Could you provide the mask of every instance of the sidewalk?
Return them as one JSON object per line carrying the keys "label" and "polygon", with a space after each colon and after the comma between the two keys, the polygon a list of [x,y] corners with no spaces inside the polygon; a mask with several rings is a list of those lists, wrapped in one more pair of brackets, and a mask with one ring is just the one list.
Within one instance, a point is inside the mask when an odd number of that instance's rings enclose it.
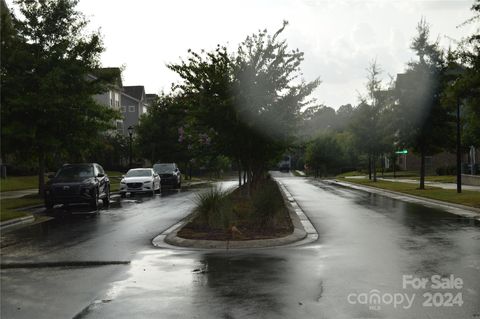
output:
{"label": "sidewalk", "polygon": [[[437,182],[425,181],[425,185],[445,189],[456,189],[456,183],[443,183]],[[385,178],[377,177],[377,179],[382,181],[397,182],[413,184],[419,184],[419,180],[402,178]],[[475,191],[479,191],[480,193],[480,186],[462,185],[462,189],[467,190]],[[365,179],[368,177],[366,176],[347,176],[346,179]]]}

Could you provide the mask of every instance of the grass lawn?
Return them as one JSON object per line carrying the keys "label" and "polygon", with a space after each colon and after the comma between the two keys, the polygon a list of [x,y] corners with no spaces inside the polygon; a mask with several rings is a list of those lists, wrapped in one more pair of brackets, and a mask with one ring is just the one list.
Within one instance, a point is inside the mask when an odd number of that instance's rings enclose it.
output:
{"label": "grass lawn", "polygon": [[43,204],[43,199],[36,194],[32,195],[27,195],[23,197],[19,198],[3,199],[0,202],[0,221],[4,221],[15,218],[26,216],[29,214],[23,211],[15,211],[15,209],[23,207],[27,207],[36,205]]}
{"label": "grass lawn", "polygon": [[107,176],[109,177],[110,183],[110,190],[111,192],[115,192],[119,191],[120,187],[120,180],[122,179],[122,175],[126,174],[127,173],[116,171],[106,171]]}
{"label": "grass lawn", "polygon": [[5,179],[0,179],[0,188],[1,192],[20,190],[30,189],[34,189],[38,188],[38,176],[9,176]]}
{"label": "grass lawn", "polygon": [[[32,189],[38,189],[38,176],[34,176],[10,176],[5,179],[0,179],[0,190],[1,192],[21,190]],[[107,174],[111,180],[112,191],[119,190],[119,184],[121,177],[124,173],[116,171],[106,171]],[[49,179],[45,176],[45,182]]]}
{"label": "grass lawn", "polygon": [[345,179],[341,178],[341,180],[352,183],[374,187],[400,192],[407,194],[443,201],[458,204],[480,208],[480,192],[474,191],[462,190],[462,193],[458,194],[455,190],[443,189],[435,187],[428,187],[424,190],[417,189],[418,185],[414,184],[397,182],[381,181],[373,182],[367,179]]}
{"label": "grass lawn", "polygon": [[[456,176],[452,175],[439,176],[435,175],[425,176],[426,180],[427,181],[445,183],[456,183]],[[417,171],[396,171],[396,178],[405,178],[410,179],[421,180]],[[362,172],[356,171],[352,171],[337,175],[336,178],[340,178],[348,176],[366,176],[369,174]],[[393,178],[393,172],[385,172],[384,175],[385,178]],[[377,172],[377,177],[382,177],[381,172]]]}
{"label": "grass lawn", "polygon": [[[426,179],[427,181],[445,183],[456,183],[456,176],[452,175],[447,175],[443,176],[426,176]],[[421,178],[417,177],[415,179],[419,180]]]}
{"label": "grass lawn", "polygon": [[114,171],[106,171],[107,176],[110,178],[121,178],[122,176],[122,175],[126,174],[126,172]]}
{"label": "grass lawn", "polygon": [[336,178],[340,178],[348,176],[363,176],[368,175],[368,173],[366,174],[362,172],[358,171],[349,171],[351,172],[347,172],[337,175]]}
{"label": "grass lawn", "polygon": [[[395,176],[398,178],[414,178],[419,176],[419,172],[417,171],[396,171]],[[385,172],[384,175],[384,177],[389,178],[393,178],[394,175],[393,172]],[[377,177],[381,177],[381,171],[378,171],[377,173]]]}

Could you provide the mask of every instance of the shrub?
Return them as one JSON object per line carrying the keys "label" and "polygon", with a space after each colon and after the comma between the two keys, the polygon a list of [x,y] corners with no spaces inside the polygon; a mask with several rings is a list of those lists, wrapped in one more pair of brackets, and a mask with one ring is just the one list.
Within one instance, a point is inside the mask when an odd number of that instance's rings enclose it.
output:
{"label": "shrub", "polygon": [[455,175],[456,173],[456,166],[450,165],[452,166],[445,166],[436,168],[436,174],[441,176],[446,175]]}
{"label": "shrub", "polygon": [[268,179],[258,186],[255,192],[252,197],[253,211],[253,219],[256,220],[260,228],[264,229],[268,229],[274,227],[274,222],[275,216],[278,212],[283,206],[283,199],[279,189],[276,183],[272,179]]}
{"label": "shrub", "polygon": [[213,187],[208,190],[197,195],[195,199],[196,206],[195,211],[199,216],[202,225],[212,229],[228,228],[231,223],[233,214],[232,211],[232,204],[229,197],[230,191],[228,190],[223,190],[217,187]]}

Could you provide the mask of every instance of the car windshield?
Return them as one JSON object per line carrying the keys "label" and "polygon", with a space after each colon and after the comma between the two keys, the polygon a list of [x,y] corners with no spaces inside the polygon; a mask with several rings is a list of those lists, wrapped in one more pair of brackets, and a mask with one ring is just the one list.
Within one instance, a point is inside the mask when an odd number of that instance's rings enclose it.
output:
{"label": "car windshield", "polygon": [[131,170],[127,172],[126,177],[143,177],[152,176],[152,172],[150,169],[147,169],[143,170]]}
{"label": "car windshield", "polygon": [[174,171],[175,167],[175,165],[173,164],[155,164],[154,166],[154,170],[158,173],[170,173]]}
{"label": "car windshield", "polygon": [[93,165],[70,165],[62,168],[58,172],[56,177],[64,179],[86,178],[95,176],[94,175]]}

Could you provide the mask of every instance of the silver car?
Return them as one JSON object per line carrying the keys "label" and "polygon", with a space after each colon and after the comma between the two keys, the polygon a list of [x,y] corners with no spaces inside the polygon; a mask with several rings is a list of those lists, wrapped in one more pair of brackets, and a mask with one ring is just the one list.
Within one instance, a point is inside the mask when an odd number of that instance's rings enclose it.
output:
{"label": "silver car", "polygon": [[159,175],[151,168],[137,168],[135,169],[130,169],[120,182],[120,194],[122,198],[126,197],[127,192],[131,194],[138,193],[147,193],[154,194],[161,189],[161,179]]}

